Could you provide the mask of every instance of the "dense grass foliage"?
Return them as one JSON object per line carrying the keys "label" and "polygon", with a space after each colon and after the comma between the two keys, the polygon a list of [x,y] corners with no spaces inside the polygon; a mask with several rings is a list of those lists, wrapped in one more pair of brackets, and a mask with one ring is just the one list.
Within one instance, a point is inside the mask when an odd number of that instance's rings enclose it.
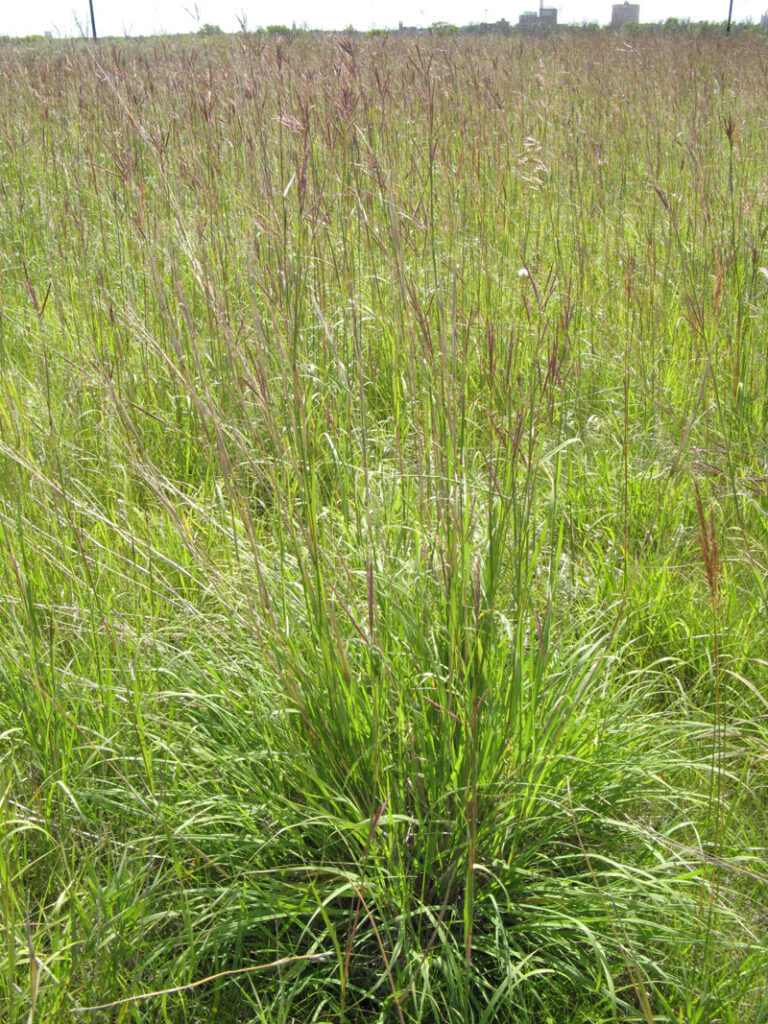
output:
{"label": "dense grass foliage", "polygon": [[759,1022],[768,1020],[768,806],[768,201],[768,55],[762,42],[582,33],[539,39],[237,37],[136,43],[3,46],[0,50],[0,1010],[3,1021],[550,1022]]}

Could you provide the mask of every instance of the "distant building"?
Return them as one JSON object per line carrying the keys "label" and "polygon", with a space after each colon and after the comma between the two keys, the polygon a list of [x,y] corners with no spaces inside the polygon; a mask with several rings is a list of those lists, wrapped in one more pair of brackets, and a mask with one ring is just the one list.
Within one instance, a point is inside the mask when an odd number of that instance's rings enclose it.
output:
{"label": "distant building", "polygon": [[626,1],[622,4],[614,4],[612,8],[612,13],[611,26],[615,28],[621,27],[628,24],[638,24],[639,20],[640,4],[630,3]]}
{"label": "distant building", "polygon": [[550,7],[544,7],[541,3],[538,13],[529,11],[520,15],[518,25],[527,29],[533,29],[541,27],[557,27],[557,23],[558,13],[556,8]]}

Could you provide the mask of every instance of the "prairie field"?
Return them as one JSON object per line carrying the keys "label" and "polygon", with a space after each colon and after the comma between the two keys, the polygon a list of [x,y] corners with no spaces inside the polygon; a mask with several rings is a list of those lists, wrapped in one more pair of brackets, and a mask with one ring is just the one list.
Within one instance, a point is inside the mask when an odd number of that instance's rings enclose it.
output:
{"label": "prairie field", "polygon": [[247,34],[112,42],[0,42],[0,1018],[8,1024],[120,1022],[314,1024],[766,1024],[768,1008],[768,52],[763,37],[579,31],[547,36]]}

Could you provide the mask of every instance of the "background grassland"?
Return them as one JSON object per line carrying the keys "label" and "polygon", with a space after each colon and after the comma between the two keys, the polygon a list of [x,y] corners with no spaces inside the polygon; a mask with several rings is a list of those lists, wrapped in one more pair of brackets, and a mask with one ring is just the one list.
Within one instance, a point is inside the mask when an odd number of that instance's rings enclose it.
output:
{"label": "background grassland", "polygon": [[[0,915],[0,1016],[6,1021],[688,1022],[767,1021],[768,455],[768,53],[760,39],[707,40],[601,34],[529,39],[243,37],[0,48]],[[177,991],[83,1014],[82,1009],[165,988]]]}

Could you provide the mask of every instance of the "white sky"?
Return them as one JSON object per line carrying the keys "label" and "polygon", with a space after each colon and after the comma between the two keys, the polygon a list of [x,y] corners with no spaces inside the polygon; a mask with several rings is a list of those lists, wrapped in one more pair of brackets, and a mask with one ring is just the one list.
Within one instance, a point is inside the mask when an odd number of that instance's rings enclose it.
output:
{"label": "white sky", "polygon": [[[97,33],[103,35],[174,33],[195,31],[202,23],[214,23],[231,32],[238,28],[238,16],[245,16],[250,29],[272,24],[303,25],[312,28],[340,29],[352,24],[359,30],[394,27],[401,21],[408,25],[428,25],[439,20],[459,25],[505,18],[514,24],[522,11],[538,8],[538,0],[478,0],[371,0],[244,0],[197,0],[197,8],[194,0],[94,0]],[[78,24],[89,28],[88,0],[0,0],[0,35],[18,36],[52,31],[55,36],[79,35]],[[728,0],[641,0],[641,21],[662,21],[669,17],[694,20],[725,21],[728,11]],[[583,21],[608,22],[613,0],[547,0],[546,5],[558,6],[560,22],[579,23]],[[768,6],[768,0],[734,0],[733,15],[735,21],[750,19],[757,21]]]}

